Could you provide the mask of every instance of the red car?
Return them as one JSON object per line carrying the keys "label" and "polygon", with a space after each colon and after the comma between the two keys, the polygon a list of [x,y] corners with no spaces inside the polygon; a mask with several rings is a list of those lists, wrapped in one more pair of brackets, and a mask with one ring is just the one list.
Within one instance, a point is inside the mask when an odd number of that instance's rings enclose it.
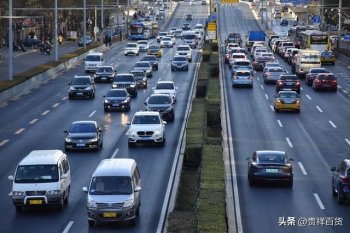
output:
{"label": "red car", "polygon": [[315,91],[324,90],[330,90],[336,92],[337,90],[337,79],[334,75],[333,73],[319,73],[321,74],[317,74],[317,75],[313,81],[313,85],[312,86]]}

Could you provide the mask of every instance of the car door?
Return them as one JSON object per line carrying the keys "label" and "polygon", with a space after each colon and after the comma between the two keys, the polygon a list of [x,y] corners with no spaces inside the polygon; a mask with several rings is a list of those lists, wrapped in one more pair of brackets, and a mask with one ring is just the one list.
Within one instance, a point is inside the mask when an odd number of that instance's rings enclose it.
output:
{"label": "car door", "polygon": [[344,161],[342,161],[337,168],[333,173],[333,184],[335,189],[337,189],[340,177],[341,174],[345,172],[346,165],[345,165]]}

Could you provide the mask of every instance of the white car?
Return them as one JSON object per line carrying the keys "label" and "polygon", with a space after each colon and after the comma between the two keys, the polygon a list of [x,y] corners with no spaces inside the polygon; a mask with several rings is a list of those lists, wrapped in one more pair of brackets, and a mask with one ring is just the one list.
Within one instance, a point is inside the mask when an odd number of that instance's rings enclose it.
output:
{"label": "white car", "polygon": [[182,55],[186,56],[190,63],[192,60],[192,50],[190,46],[188,45],[179,45],[176,49],[176,50],[175,54],[178,55]]}
{"label": "white car", "polygon": [[170,47],[172,48],[174,44],[172,38],[168,36],[163,36],[160,42],[160,47],[162,48],[166,47]]}
{"label": "white car", "polygon": [[127,132],[128,138],[128,146],[131,147],[138,143],[156,143],[162,146],[165,144],[165,126],[166,122],[162,120],[159,112],[151,111],[140,111],[135,113],[130,123],[128,123],[129,127],[128,134]]}
{"label": "white car", "polygon": [[153,89],[153,93],[158,94],[169,94],[173,99],[175,103],[176,100],[176,92],[177,88],[174,83],[173,81],[158,81]]}
{"label": "white car", "polygon": [[137,43],[127,43],[126,47],[125,48],[124,55],[126,56],[130,55],[134,55],[139,56],[139,47]]}
{"label": "white car", "polygon": [[171,33],[169,34],[174,34],[174,32],[178,29],[176,27],[172,27],[169,32]]}
{"label": "white car", "polygon": [[147,40],[138,40],[137,43],[139,47],[140,52],[146,52],[148,50],[149,46],[149,44]]}
{"label": "white car", "polygon": [[196,29],[194,30],[197,38],[197,40],[201,41],[202,40],[204,35],[202,30],[198,29]]}
{"label": "white car", "polygon": [[232,67],[233,63],[234,65],[235,60],[240,59],[247,59],[246,54],[242,53],[232,53],[230,58],[229,59],[229,67]]}
{"label": "white car", "polygon": [[157,38],[156,37],[158,44],[160,42],[163,36],[168,36],[169,33],[167,32],[159,32]]}

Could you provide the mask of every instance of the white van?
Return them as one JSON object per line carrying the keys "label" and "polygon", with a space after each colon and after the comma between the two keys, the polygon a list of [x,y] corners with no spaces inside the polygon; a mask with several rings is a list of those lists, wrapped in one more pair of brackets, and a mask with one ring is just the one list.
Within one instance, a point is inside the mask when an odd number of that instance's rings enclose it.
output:
{"label": "white van", "polygon": [[141,180],[137,164],[133,159],[120,158],[104,159],[99,164],[92,175],[89,187],[82,187],[84,192],[88,193],[87,202],[87,213],[89,225],[90,227],[94,227],[98,222],[108,222],[129,221],[133,224],[135,224],[136,218],[139,215],[141,203]]}
{"label": "white van", "polygon": [[68,158],[61,150],[35,150],[30,152],[27,156],[20,161],[18,165],[14,176],[10,175],[8,179],[13,181],[12,190],[12,199],[17,212],[23,211],[23,207],[33,206],[56,205],[60,211],[64,208],[64,204],[68,203],[71,182],[70,169]]}
{"label": "white van", "polygon": [[197,39],[197,35],[196,35],[195,31],[184,31],[182,34],[182,38],[185,45],[189,45],[192,49],[196,47],[198,43]]}
{"label": "white van", "polygon": [[87,54],[84,60],[85,62],[85,72],[94,72],[96,71],[98,66],[100,66],[104,65],[104,58],[103,53],[91,53]]}

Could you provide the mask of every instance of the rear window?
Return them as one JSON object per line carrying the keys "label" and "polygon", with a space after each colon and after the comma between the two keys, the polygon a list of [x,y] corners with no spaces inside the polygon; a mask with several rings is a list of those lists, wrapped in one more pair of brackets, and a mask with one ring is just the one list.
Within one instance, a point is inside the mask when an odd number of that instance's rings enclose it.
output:
{"label": "rear window", "polygon": [[281,78],[279,79],[284,80],[298,80],[297,76],[281,76]]}
{"label": "rear window", "polygon": [[236,72],[236,75],[239,76],[250,76],[250,72],[238,72],[240,71]]}
{"label": "rear window", "polygon": [[285,71],[281,68],[275,67],[271,68],[270,69],[269,67],[268,72],[283,72]]}
{"label": "rear window", "polygon": [[235,62],[235,65],[242,66],[248,66],[251,64],[248,62],[238,61],[240,62]]}
{"label": "rear window", "polygon": [[259,162],[260,163],[266,164],[271,163],[276,163],[285,164],[285,159],[284,155],[278,154],[262,154],[258,156]]}

